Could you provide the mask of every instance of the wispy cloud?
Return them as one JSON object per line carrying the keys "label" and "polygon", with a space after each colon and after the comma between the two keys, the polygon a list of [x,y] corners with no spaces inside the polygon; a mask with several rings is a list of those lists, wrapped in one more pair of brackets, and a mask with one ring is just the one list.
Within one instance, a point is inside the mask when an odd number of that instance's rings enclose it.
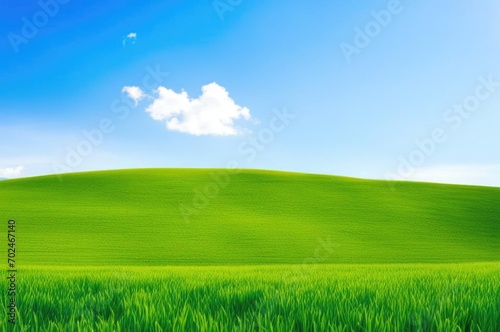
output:
{"label": "wispy cloud", "polygon": [[[245,120],[251,120],[250,109],[237,105],[234,100],[230,97],[228,91],[223,87],[214,82],[202,87],[202,94],[197,98],[190,98],[185,90],[179,93],[165,87],[161,86],[156,89],[153,102],[145,109],[154,120],[165,122],[167,129],[173,131],[194,135],[230,136],[242,133],[245,130],[239,129],[235,126],[235,121],[240,119]],[[134,91],[135,96],[139,96],[143,97],[144,93],[138,87],[126,87],[128,91]],[[130,98],[135,101],[136,99],[129,95]]]}
{"label": "wispy cloud", "polygon": [[137,33],[135,32],[130,32],[130,33],[126,35],[122,42],[123,46],[126,46],[128,42],[129,43],[133,45],[136,43],[137,39]]}
{"label": "wispy cloud", "polygon": [[6,168],[0,169],[0,178],[11,178],[20,176],[24,168],[22,165],[19,166],[11,168]]}
{"label": "wispy cloud", "polygon": [[438,166],[418,169],[408,180],[418,181],[444,183],[457,184],[495,186],[500,187],[500,165],[453,165],[449,166]]}

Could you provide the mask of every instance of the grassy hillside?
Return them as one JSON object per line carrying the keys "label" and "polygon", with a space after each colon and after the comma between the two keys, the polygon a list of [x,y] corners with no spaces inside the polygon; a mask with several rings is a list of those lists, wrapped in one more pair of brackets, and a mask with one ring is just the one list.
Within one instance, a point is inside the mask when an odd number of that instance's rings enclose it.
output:
{"label": "grassy hillside", "polygon": [[[500,261],[500,188],[496,188],[399,182],[372,181],[329,176],[249,170],[216,178],[227,170],[191,169],[145,169],[66,174],[60,180],[57,175],[4,181],[0,182],[0,215],[5,222],[0,235],[6,238],[6,218],[17,220],[17,260],[20,265],[54,264],[83,265],[184,265],[306,263],[396,263],[429,262]],[[208,188],[210,198],[202,193]]]}

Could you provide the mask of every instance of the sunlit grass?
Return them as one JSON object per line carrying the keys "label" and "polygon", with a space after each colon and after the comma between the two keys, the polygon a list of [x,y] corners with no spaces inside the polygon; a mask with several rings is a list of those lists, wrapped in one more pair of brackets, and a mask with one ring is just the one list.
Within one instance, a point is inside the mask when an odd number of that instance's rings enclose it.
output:
{"label": "sunlit grass", "polygon": [[[213,176],[226,170],[194,169],[146,169],[67,174],[60,180],[55,176],[0,181],[0,210],[5,218],[16,220],[16,250],[18,319],[15,331],[493,331],[500,332],[500,222],[500,188],[375,181],[318,175],[247,170],[229,176],[225,185],[186,221],[180,211],[179,206],[194,207],[195,193],[214,183]],[[7,315],[3,315],[3,330],[7,330]],[[8,299],[5,289],[1,296],[5,306]],[[6,237],[7,226],[0,233]]]}
{"label": "sunlit grass", "polygon": [[300,267],[289,265],[273,266],[219,267],[68,267],[33,267],[19,271],[19,312],[17,330],[36,331],[500,331],[500,263],[476,263],[472,264],[358,265],[323,265]]}
{"label": "sunlit grass", "polygon": [[[36,264],[61,265],[233,265],[258,264],[301,264],[321,250],[322,263],[434,263],[492,261],[500,260],[500,188],[445,185],[421,183],[374,181],[330,176],[249,170],[229,175],[222,169],[146,169],[64,174],[61,183],[57,176],[52,176],[0,181],[0,208],[3,218],[16,219],[19,251],[17,258],[21,266]],[[215,186],[214,175],[225,179],[226,184],[219,186],[219,192],[201,204],[196,193],[204,192],[205,186]],[[181,206],[196,210],[186,223],[180,211]],[[321,241],[331,242],[334,247],[331,251],[322,250]],[[7,231],[0,228],[0,236]]]}

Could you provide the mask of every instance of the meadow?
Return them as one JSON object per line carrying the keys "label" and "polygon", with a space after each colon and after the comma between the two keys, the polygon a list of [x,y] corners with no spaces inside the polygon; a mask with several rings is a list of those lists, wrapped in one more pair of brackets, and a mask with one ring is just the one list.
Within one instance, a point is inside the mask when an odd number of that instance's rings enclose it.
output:
{"label": "meadow", "polygon": [[[6,221],[0,232],[7,248],[7,219],[15,220],[17,284],[17,322],[14,331],[500,331],[500,188],[367,180],[330,176],[283,172],[244,170],[234,173],[219,169],[136,169],[68,174],[0,181],[0,216]],[[0,284],[4,308],[10,299],[7,295],[8,279]],[[2,331],[10,330],[6,315],[2,315]]]}
{"label": "meadow", "polygon": [[[144,169],[64,174],[61,178],[50,176],[0,181],[0,217],[17,220],[18,250],[18,263],[22,265],[238,265],[261,264],[298,264],[318,258],[323,263],[399,263],[500,261],[500,188],[445,185],[422,183],[377,181],[330,176],[295,173],[247,170],[224,177],[225,170],[197,169]],[[216,186],[219,193],[200,197],[200,193],[215,191]],[[186,221],[182,209],[191,213]],[[0,233],[6,235],[6,226]]]}
{"label": "meadow", "polygon": [[61,268],[31,267],[19,273],[19,283],[24,288],[19,297],[19,320],[16,331],[500,331],[500,263],[466,263],[461,264],[333,265],[318,265],[299,269],[292,265],[221,267],[70,267]]}

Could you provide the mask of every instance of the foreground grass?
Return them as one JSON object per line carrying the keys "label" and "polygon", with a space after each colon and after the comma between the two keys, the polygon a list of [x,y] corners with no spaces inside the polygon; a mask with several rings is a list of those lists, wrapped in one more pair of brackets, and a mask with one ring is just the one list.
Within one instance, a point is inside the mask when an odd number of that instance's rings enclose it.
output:
{"label": "foreground grass", "polygon": [[19,320],[16,329],[22,331],[290,331],[500,331],[500,263],[472,263],[464,264],[339,265],[216,267],[69,267],[65,268],[33,267],[20,271],[18,285]]}

